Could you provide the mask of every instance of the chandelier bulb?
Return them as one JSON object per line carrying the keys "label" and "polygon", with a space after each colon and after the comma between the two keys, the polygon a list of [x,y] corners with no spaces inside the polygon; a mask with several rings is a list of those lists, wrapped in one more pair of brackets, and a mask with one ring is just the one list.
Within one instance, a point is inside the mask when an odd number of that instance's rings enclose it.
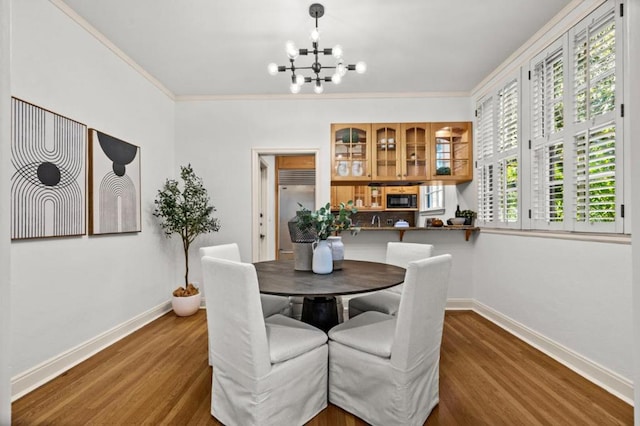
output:
{"label": "chandelier bulb", "polygon": [[346,75],[347,71],[347,69],[342,60],[340,60],[337,65],[336,68],[336,73],[340,75],[342,77]]}
{"label": "chandelier bulb", "polygon": [[319,82],[318,81],[314,87],[314,91],[316,94],[320,94],[323,93],[324,89],[323,85]]}
{"label": "chandelier bulb", "polygon": [[302,86],[304,84],[305,80],[304,76],[297,74],[296,77],[295,82],[298,86]]}
{"label": "chandelier bulb", "polygon": [[318,41],[320,37],[320,32],[318,28],[317,27],[313,29],[310,34],[310,39],[314,42],[318,42]]}
{"label": "chandelier bulb", "polygon": [[295,83],[291,83],[290,88],[290,90],[292,94],[296,94],[300,92],[301,86]]}
{"label": "chandelier bulb", "polygon": [[299,53],[293,41],[287,41],[285,48],[286,50],[287,56],[291,59],[295,59],[298,57]]}
{"label": "chandelier bulb", "polygon": [[271,75],[276,75],[278,72],[278,67],[276,63],[272,63],[268,64],[268,73]]}
{"label": "chandelier bulb", "polygon": [[341,45],[337,45],[332,48],[332,55],[337,59],[343,58],[342,57],[343,53],[343,49]]}
{"label": "chandelier bulb", "polygon": [[355,69],[357,73],[362,74],[366,72],[367,68],[367,66],[365,62],[361,61],[356,63],[356,69]]}
{"label": "chandelier bulb", "polygon": [[339,72],[337,72],[332,75],[331,80],[336,85],[341,83],[342,79],[342,74],[341,76]]}

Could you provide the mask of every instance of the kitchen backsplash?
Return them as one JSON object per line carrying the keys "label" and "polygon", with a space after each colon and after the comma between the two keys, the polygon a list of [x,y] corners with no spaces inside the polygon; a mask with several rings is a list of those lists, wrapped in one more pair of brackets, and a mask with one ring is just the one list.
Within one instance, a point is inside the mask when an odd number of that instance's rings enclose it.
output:
{"label": "kitchen backsplash", "polygon": [[367,227],[376,227],[378,223],[377,217],[379,219],[380,227],[391,227],[399,220],[405,220],[412,227],[416,226],[415,217],[415,212],[411,211],[382,211],[378,212],[372,211],[361,211],[351,216],[356,226]]}

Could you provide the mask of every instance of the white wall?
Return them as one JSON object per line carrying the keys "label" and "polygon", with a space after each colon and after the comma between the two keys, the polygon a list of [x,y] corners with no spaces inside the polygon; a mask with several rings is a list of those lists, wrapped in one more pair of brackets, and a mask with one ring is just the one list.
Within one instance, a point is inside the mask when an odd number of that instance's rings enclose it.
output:
{"label": "white wall", "polygon": [[[169,300],[176,257],[175,247],[161,235],[151,214],[156,190],[174,170],[174,102],[156,88],[47,0],[12,1],[12,35],[11,94],[15,96],[88,125],[141,147],[142,233],[115,236],[54,238],[11,242],[11,266],[13,291],[11,299],[12,336],[12,374],[23,373]],[[2,167],[7,179],[11,171]]]}
{"label": "white wall", "polygon": [[[0,425],[9,425],[11,420],[11,370],[10,361],[11,357],[10,316],[11,286],[9,224],[9,204],[3,201],[0,206],[0,256],[0,296]],[[0,156],[0,170],[10,170],[10,146],[8,142],[11,136],[9,121],[5,118],[10,116],[10,0],[0,0],[0,118]],[[9,200],[9,180],[5,178],[0,178],[0,200]]]}
{"label": "white wall", "polygon": [[633,362],[631,337],[632,333],[631,278],[631,245],[490,234],[482,232],[477,240],[475,250],[474,283],[476,300],[511,319],[627,379],[632,379]]}
{"label": "white wall", "polygon": [[[194,248],[205,245],[236,242],[240,245],[243,260],[251,261],[251,148],[316,148],[320,150],[318,170],[321,186],[315,189],[322,200],[330,201],[330,123],[347,123],[435,121],[471,121],[472,115],[468,98],[376,99],[347,100],[318,97],[310,99],[292,100],[242,100],[177,102],[176,107],[176,139],[179,149],[176,153],[176,164],[191,163],[198,174],[203,178],[222,223],[221,231],[204,236],[195,241]],[[190,261],[194,281],[201,281],[201,272],[195,248]]]}

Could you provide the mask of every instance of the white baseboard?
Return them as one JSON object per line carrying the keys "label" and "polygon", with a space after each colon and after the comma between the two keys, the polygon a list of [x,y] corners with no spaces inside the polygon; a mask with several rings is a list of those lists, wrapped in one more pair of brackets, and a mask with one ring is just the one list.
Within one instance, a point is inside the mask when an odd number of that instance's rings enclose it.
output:
{"label": "white baseboard", "polygon": [[472,310],[492,322],[569,368],[578,374],[619,398],[632,406],[634,405],[634,396],[633,383],[629,380],[588,359],[566,347],[556,342],[491,308],[477,301],[473,301],[473,306]]}
{"label": "white baseboard", "polygon": [[11,382],[12,390],[12,402],[18,399],[31,391],[56,377],[100,351],[163,315],[171,310],[171,302],[168,301],[153,308],[67,351],[28,370],[12,378]]}
{"label": "white baseboard", "polygon": [[445,310],[473,310],[474,306],[474,300],[465,298],[449,298],[447,300]]}

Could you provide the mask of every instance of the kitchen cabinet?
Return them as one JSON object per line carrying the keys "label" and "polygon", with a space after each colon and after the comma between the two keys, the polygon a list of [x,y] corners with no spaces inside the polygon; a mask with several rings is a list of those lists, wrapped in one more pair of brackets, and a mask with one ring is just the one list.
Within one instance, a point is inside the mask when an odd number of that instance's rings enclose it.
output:
{"label": "kitchen cabinet", "polygon": [[402,173],[402,151],[400,137],[400,124],[393,124],[377,123],[372,125],[372,174],[372,179],[377,182],[395,181],[401,179]]}
{"label": "kitchen cabinet", "polygon": [[419,186],[415,185],[417,186],[396,186],[386,187],[385,190],[385,194],[418,194],[419,192]]}
{"label": "kitchen cabinet", "polygon": [[372,144],[372,181],[386,182],[404,180],[425,181],[430,178],[429,165],[431,154],[429,147],[430,127],[428,123],[419,123],[377,124],[373,123],[372,128],[373,139]]}
{"label": "kitchen cabinet", "polygon": [[372,187],[365,185],[355,185],[351,186],[347,185],[333,185],[331,188],[331,203],[332,209],[338,210],[341,202],[345,203],[352,199],[355,207],[359,211],[379,211],[384,209],[384,191],[382,188]]}
{"label": "kitchen cabinet", "polygon": [[350,182],[367,181],[371,180],[371,124],[331,124],[331,131],[332,137],[331,144],[332,166],[332,181],[346,181]]}
{"label": "kitchen cabinet", "polygon": [[473,180],[472,161],[472,149],[471,122],[456,122],[454,123],[431,123],[431,137],[433,162],[434,166],[431,176],[431,180],[437,180],[446,183],[450,182],[455,183],[459,183]]}
{"label": "kitchen cabinet", "polygon": [[472,155],[473,150],[471,122],[419,122],[415,123],[374,123],[352,124],[331,124],[332,182],[339,184],[357,184],[371,182],[384,183],[402,181],[426,183],[435,182],[446,184],[455,184],[473,180]]}
{"label": "kitchen cabinet", "polygon": [[429,179],[432,159],[429,141],[430,133],[430,123],[403,123],[401,127],[402,137],[402,180],[413,181],[425,181]]}

